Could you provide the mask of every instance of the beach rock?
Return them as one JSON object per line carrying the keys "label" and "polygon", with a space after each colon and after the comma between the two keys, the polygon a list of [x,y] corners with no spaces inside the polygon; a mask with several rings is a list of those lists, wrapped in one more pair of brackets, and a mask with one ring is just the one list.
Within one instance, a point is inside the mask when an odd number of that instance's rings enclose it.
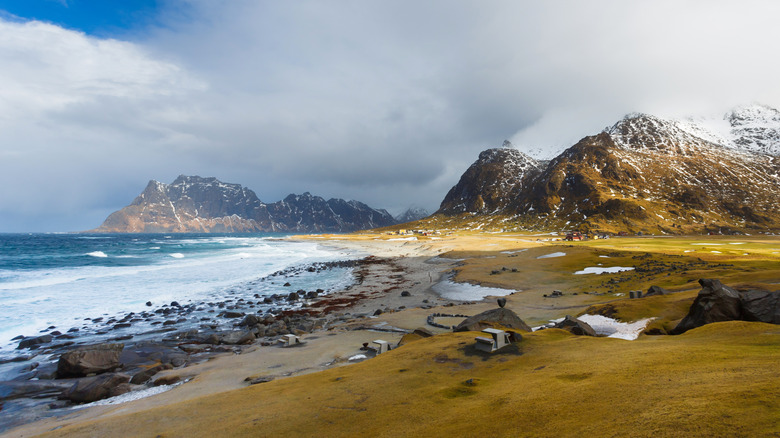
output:
{"label": "beach rock", "polygon": [[96,376],[84,378],[80,379],[62,394],[62,398],[79,403],[87,403],[92,402],[120,394],[122,389],[117,388],[121,385],[129,382],[130,376],[119,373],[108,373]]}
{"label": "beach rock", "polygon": [[531,332],[533,330],[514,312],[505,308],[498,308],[489,310],[474,316],[469,317],[454,328],[454,332],[473,331],[480,331],[486,328],[494,327],[498,326]]}
{"label": "beach rock", "polygon": [[229,332],[223,335],[220,339],[220,343],[224,344],[233,345],[237,345],[250,344],[255,341],[256,337],[252,331],[243,332],[239,331],[235,331],[233,332]]}
{"label": "beach rock", "polygon": [[168,376],[164,376],[160,377],[153,382],[153,385],[156,386],[167,385],[171,385],[180,382],[181,380],[180,376],[174,375],[166,375]]}
{"label": "beach rock", "polygon": [[647,291],[644,295],[644,297],[652,296],[657,295],[666,295],[670,293],[669,291],[665,289],[654,285],[649,287]]}
{"label": "beach rock", "polygon": [[433,332],[423,327],[417,327],[412,333],[419,336],[423,338],[431,337],[434,336]]}
{"label": "beach rock", "polygon": [[53,337],[50,335],[44,335],[36,337],[30,337],[22,339],[16,349],[30,348],[32,349],[37,348],[41,344],[48,343],[52,341]]}
{"label": "beach rock", "polygon": [[263,376],[259,377],[249,377],[245,379],[250,385],[253,385],[257,384],[270,382],[270,381],[274,380],[274,376]]}
{"label": "beach rock", "polygon": [[411,295],[412,294],[408,291],[402,291],[401,293],[401,297],[410,297]]}
{"label": "beach rock", "polygon": [[597,336],[595,330],[588,324],[576,318],[567,314],[563,321],[555,324],[554,328],[562,329],[568,331],[573,334],[583,336],[581,335],[590,336]]}
{"label": "beach rock", "polygon": [[735,290],[722,284],[719,280],[713,279],[700,279],[699,283],[703,287],[692,304],[687,315],[681,321],[670,333],[674,335],[683,333],[691,329],[707,324],[715,322],[737,320],[741,319],[742,313],[742,306],[740,294]]}
{"label": "beach rock", "polygon": [[497,303],[500,308],[504,308],[506,304],[507,301],[506,298],[502,297],[497,299]]}
{"label": "beach rock", "polygon": [[120,366],[119,358],[124,347],[124,344],[119,343],[115,344],[101,344],[82,347],[62,354],[59,359],[57,369],[58,378],[87,376],[87,374],[94,373],[98,374],[110,371]]}
{"label": "beach rock", "polygon": [[247,314],[244,318],[239,324],[239,326],[252,326],[256,325],[260,323],[260,319],[257,315],[251,314]]}
{"label": "beach rock", "polygon": [[151,378],[153,376],[161,371],[166,370],[173,369],[173,366],[169,364],[162,364],[140,371],[133,375],[129,383],[139,385],[148,382]]}
{"label": "beach rock", "polygon": [[0,400],[8,400],[25,397],[57,396],[72,386],[74,382],[68,381],[40,380],[24,380],[22,381],[4,381],[0,382]]}
{"label": "beach rock", "polygon": [[740,293],[743,315],[743,319],[749,321],[757,321],[774,324],[780,324],[780,291],[752,290]]}
{"label": "beach rock", "polygon": [[150,301],[148,301],[144,304],[149,307],[153,306],[152,305],[152,302]]}
{"label": "beach rock", "polygon": [[240,318],[245,316],[245,314],[241,312],[226,311],[222,313],[222,316],[226,318]]}

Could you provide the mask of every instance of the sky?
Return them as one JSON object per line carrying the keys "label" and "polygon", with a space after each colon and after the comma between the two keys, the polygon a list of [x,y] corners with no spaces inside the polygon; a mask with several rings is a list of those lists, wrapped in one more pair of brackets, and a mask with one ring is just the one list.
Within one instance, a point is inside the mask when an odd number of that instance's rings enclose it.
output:
{"label": "sky", "polygon": [[110,213],[129,204],[152,179],[170,184],[179,174],[209,176],[251,188],[263,202],[276,202],[291,193],[309,192],[327,198],[355,199],[396,214],[413,205],[433,211],[481,151],[509,140],[520,150],[546,159],[634,111],[665,117],[722,114],[734,106],[756,102],[780,108],[780,61],[774,48],[780,39],[780,1],[463,1],[459,0],[395,1],[127,0],[0,0],[0,232],[57,232],[96,228]]}

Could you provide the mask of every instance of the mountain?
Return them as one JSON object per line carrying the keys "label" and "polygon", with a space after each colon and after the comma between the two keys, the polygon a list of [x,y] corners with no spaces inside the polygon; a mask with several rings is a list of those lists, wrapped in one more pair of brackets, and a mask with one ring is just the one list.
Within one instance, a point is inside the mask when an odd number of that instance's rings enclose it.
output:
{"label": "mountain", "polygon": [[142,193],[128,206],[108,216],[102,225],[94,231],[101,232],[328,232],[345,232],[392,225],[396,222],[385,210],[376,210],[360,202],[337,199],[326,200],[308,193],[301,195],[290,195],[281,201],[269,204],[263,203],[253,191],[238,184],[224,183],[212,177],[187,176],[181,175],[170,185],[151,180]]}
{"label": "mountain", "polygon": [[[667,120],[644,114],[631,114],[597,135],[585,137],[541,168],[517,151],[510,152],[502,148],[485,150],[445,198],[436,214],[439,226],[456,225],[478,228],[533,230],[580,229],[584,231],[667,233],[691,233],[709,231],[767,231],[780,229],[780,159],[777,155],[772,124],[762,124],[764,120],[774,120],[764,112],[741,111],[727,119],[735,128],[729,131],[732,140],[721,140],[709,130],[690,122]],[[524,167],[518,165],[518,158],[523,158]]]}
{"label": "mountain", "polygon": [[431,214],[424,208],[419,208],[411,207],[401,214],[394,218],[396,222],[401,223],[406,223],[416,221],[425,218]]}
{"label": "mountain", "polygon": [[517,195],[523,188],[528,176],[532,177],[541,172],[541,166],[537,161],[514,148],[510,141],[505,141],[501,148],[489,149],[481,152],[477,161],[471,165],[461,177],[459,181],[446,195],[437,213],[446,214],[455,214],[469,212],[487,214],[500,212],[507,205],[507,199]]}

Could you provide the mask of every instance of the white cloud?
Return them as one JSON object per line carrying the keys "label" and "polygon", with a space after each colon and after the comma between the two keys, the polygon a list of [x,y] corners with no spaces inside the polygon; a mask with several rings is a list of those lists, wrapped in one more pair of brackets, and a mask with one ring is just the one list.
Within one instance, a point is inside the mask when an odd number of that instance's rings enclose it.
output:
{"label": "white cloud", "polygon": [[[773,50],[780,30],[772,21],[780,6],[767,2],[537,2],[497,1],[486,4],[459,1],[333,2],[305,1],[279,2],[183,0],[169,3],[160,20],[165,27],[140,31],[133,42],[100,39],[47,24],[0,22],[0,197],[0,220],[38,220],[39,229],[58,229],[57,215],[73,215],[67,229],[95,227],[109,211],[127,204],[151,178],[170,182],[179,173],[209,175],[251,187],[263,200],[274,201],[291,192],[310,191],[318,195],[352,198],[396,211],[413,204],[433,209],[479,152],[510,138],[523,149],[559,150],[635,111],[669,115],[724,111],[735,104],[757,101],[780,107],[780,88],[776,87],[780,63]],[[0,223],[0,230],[20,228]]]}

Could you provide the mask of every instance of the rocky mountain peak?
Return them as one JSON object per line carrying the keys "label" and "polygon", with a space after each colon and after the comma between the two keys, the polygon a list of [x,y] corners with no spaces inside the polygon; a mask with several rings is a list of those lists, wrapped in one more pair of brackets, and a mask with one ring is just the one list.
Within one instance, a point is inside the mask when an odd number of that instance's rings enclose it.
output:
{"label": "rocky mountain peak", "polygon": [[180,175],[171,185],[151,180],[145,190],[128,206],[110,215],[96,231],[113,232],[256,232],[261,231],[288,232],[316,232],[329,231],[344,232],[392,225],[396,222],[386,211],[373,209],[359,202],[334,199],[327,201],[308,192],[301,195],[291,194],[282,201],[270,204],[262,203],[253,191],[238,184],[224,183],[216,178]]}
{"label": "rocky mountain peak", "polygon": [[695,155],[700,148],[709,148],[717,145],[711,141],[706,140],[693,134],[690,129],[684,129],[676,121],[668,120],[642,113],[633,113],[627,115],[611,127],[605,130],[615,144],[624,149],[638,151],[656,152],[677,155]]}
{"label": "rocky mountain peak", "polygon": [[730,124],[732,140],[737,149],[767,154],[776,156],[780,155],[780,111],[765,105],[756,104],[736,108],[725,115],[724,119]]}
{"label": "rocky mountain peak", "polygon": [[516,149],[508,148],[493,148],[482,151],[477,159],[463,175],[458,183],[450,190],[440,206],[439,213],[452,214],[466,212],[492,212],[507,204],[507,198],[513,192],[522,188],[522,182],[525,176],[530,173],[537,173],[542,169],[536,160]]}
{"label": "rocky mountain peak", "polygon": [[414,221],[422,219],[430,215],[430,214],[426,209],[422,208],[410,207],[405,211],[401,214],[395,217],[395,220],[399,223],[405,223]]}

